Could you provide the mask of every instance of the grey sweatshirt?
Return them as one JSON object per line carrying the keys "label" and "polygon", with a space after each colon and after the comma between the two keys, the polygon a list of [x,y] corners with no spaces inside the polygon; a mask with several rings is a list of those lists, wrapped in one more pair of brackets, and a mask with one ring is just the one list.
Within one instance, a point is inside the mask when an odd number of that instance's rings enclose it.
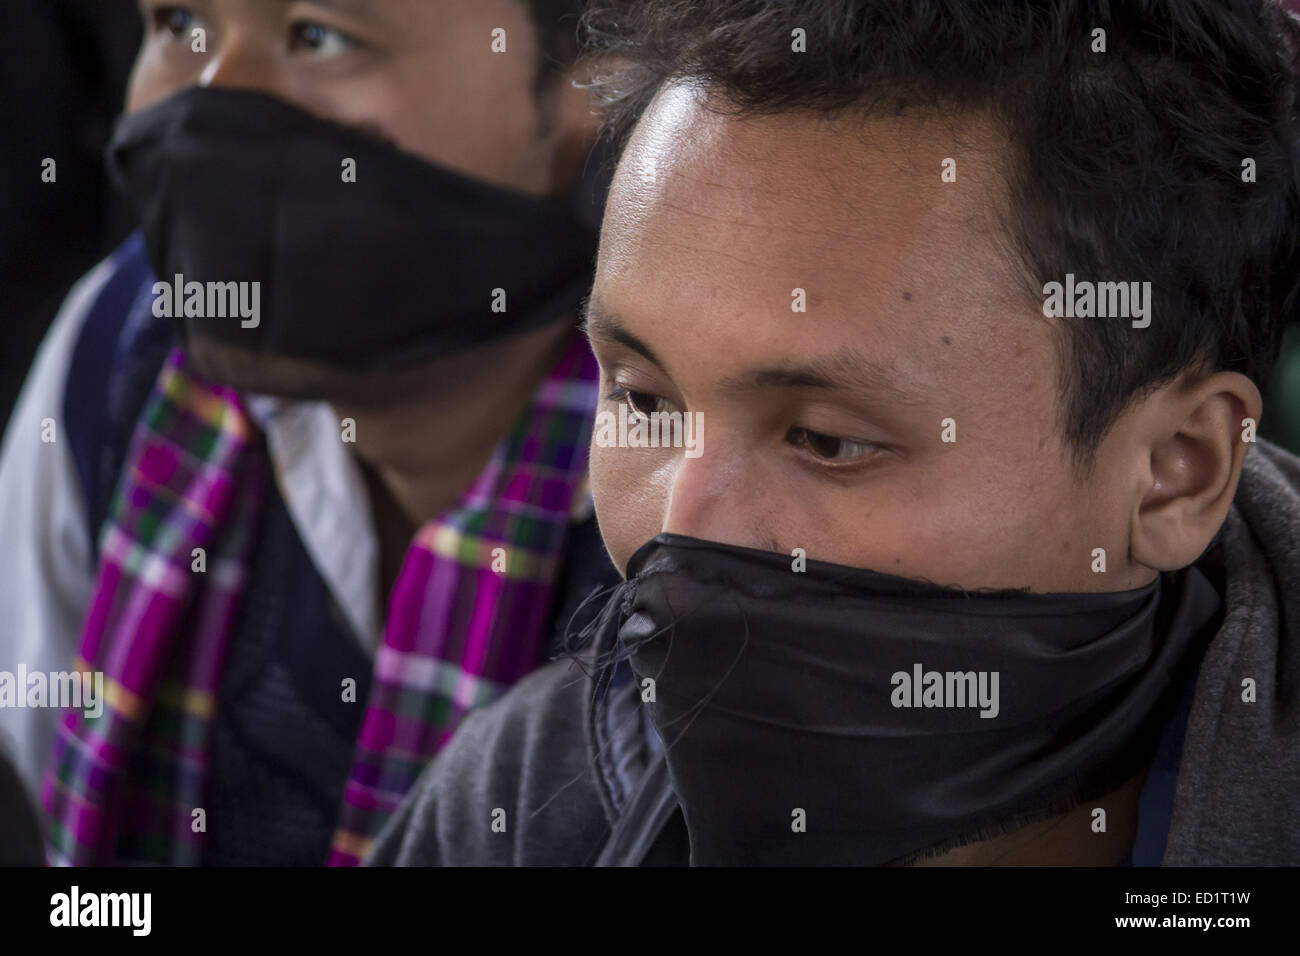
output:
{"label": "grey sweatshirt", "polygon": [[[1164,861],[1165,865],[1300,865],[1300,530],[1300,459],[1262,440],[1247,453],[1239,488],[1221,533],[1225,574],[1224,619],[1200,663],[1179,768]],[[590,651],[583,667],[566,658],[534,671],[498,702],[467,717],[444,752],[429,766],[378,839],[367,862],[371,865],[586,865],[595,862],[650,762],[651,746],[634,685],[597,688],[589,676]],[[1246,679],[1254,681],[1254,701],[1244,700]]]}

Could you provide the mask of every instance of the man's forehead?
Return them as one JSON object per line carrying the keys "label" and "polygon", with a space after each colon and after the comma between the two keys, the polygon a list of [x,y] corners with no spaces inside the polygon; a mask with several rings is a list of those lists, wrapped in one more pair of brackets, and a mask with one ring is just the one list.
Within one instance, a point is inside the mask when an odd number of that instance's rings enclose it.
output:
{"label": "man's forehead", "polygon": [[[785,115],[738,118],[719,113],[700,88],[682,84],[662,90],[633,133],[619,167],[607,206],[598,281],[617,279],[625,269],[641,271],[649,259],[671,266],[684,286],[695,272],[711,286],[742,284],[747,298],[773,302],[797,287],[806,289],[810,298],[841,312],[888,303],[914,292],[937,308],[1026,308],[1029,304],[1008,252],[1012,245],[1002,228],[1005,182],[993,128],[978,121],[940,118]],[[956,160],[956,180],[943,176],[947,158]]]}
{"label": "man's forehead", "polygon": [[[786,115],[738,119],[709,111],[696,90],[664,92],[630,139],[609,197],[593,298],[626,317],[628,327],[656,342],[670,340],[688,325],[696,336],[717,333],[709,349],[771,366],[771,357],[848,347],[898,363],[916,382],[953,377],[949,364],[956,355],[995,367],[1023,341],[1041,341],[1025,327],[1045,322],[1015,270],[1009,241],[991,207],[1005,194],[1004,176],[981,137],[992,138],[990,130],[963,130],[942,122]],[[942,176],[949,149],[957,154],[956,182]]]}
{"label": "man's forehead", "polygon": [[931,224],[989,228],[1001,218],[987,214],[998,209],[1005,195],[1003,165],[1007,152],[994,123],[979,115],[911,113],[880,117],[844,112],[832,116],[807,112],[737,117],[725,99],[694,82],[680,81],[663,87],[634,128],[620,165],[613,198],[623,196],[642,209],[656,200],[672,204],[705,202],[732,210],[739,221],[761,224],[767,214],[792,226],[849,235],[859,226],[871,234],[883,220],[924,218]]}

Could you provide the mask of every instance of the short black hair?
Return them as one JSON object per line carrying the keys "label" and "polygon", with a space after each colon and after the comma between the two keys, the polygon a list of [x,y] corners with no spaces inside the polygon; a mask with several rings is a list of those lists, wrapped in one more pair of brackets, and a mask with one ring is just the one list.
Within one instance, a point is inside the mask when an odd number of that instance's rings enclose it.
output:
{"label": "short black hair", "polygon": [[[591,52],[625,64],[595,81],[617,149],[663,83],[690,78],[721,94],[726,110],[742,116],[797,112],[880,114],[914,109],[983,111],[1000,122],[1014,144],[1006,171],[1013,208],[1004,211],[1017,263],[1041,305],[1044,282],[1071,274],[1100,280],[1149,281],[1155,306],[1149,328],[1100,319],[1062,319],[1059,356],[1062,429],[1082,470],[1092,470],[1098,445],[1127,406],[1191,367],[1240,371],[1265,389],[1285,325],[1295,318],[1300,284],[1300,163],[1297,158],[1297,21],[1271,0],[627,0],[607,0],[585,18]],[[1243,182],[1244,159],[1254,159],[1257,182]],[[803,29],[807,52],[793,52],[793,30]],[[1105,30],[1105,52],[1094,52],[1094,29]]]}

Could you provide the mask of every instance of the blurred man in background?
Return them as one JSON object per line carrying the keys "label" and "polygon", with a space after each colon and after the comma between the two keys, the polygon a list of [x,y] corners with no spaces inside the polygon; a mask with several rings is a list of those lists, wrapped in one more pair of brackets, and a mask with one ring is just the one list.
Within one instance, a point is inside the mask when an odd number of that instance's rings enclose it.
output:
{"label": "blurred man in background", "polygon": [[548,655],[580,601],[612,575],[592,520],[584,477],[597,371],[573,318],[587,288],[603,191],[588,156],[595,126],[583,92],[572,86],[578,1],[550,0],[295,2],[279,0],[142,1],[145,33],[109,161],[142,229],[76,286],[46,339],[12,420],[0,459],[1,535],[8,544],[0,581],[0,671],[103,673],[108,703],[102,717],[38,706],[0,709],[24,781],[46,810],[51,859],[74,863],[348,864],[356,861],[426,761],[449,740],[464,713],[495,698]]}

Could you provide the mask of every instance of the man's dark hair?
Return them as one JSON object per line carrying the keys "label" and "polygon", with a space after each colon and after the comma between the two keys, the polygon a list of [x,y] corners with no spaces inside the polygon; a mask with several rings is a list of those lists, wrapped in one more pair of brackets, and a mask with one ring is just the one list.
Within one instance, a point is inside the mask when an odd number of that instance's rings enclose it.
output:
{"label": "man's dark hair", "polygon": [[[1060,355],[1062,426],[1080,467],[1090,470],[1100,441],[1128,405],[1193,366],[1240,371],[1265,388],[1284,328],[1296,315],[1300,273],[1300,163],[1297,156],[1297,22],[1270,0],[630,0],[600,4],[586,19],[592,53],[624,64],[594,85],[605,103],[607,126],[620,142],[665,81],[694,79],[720,95],[727,112],[741,116],[795,112],[883,114],[912,110],[981,111],[998,121],[1013,143],[1006,169],[1012,208],[1004,211],[1015,254],[1039,304],[1045,281],[1064,281],[1066,272],[1095,281],[1151,281],[1152,323],[1142,330],[1113,319],[1063,319]],[[1243,160],[1254,160],[1257,182],[1243,182]],[[791,50],[796,28],[805,31],[806,53]],[[1097,28],[1105,30],[1105,52],[1093,52]]]}

